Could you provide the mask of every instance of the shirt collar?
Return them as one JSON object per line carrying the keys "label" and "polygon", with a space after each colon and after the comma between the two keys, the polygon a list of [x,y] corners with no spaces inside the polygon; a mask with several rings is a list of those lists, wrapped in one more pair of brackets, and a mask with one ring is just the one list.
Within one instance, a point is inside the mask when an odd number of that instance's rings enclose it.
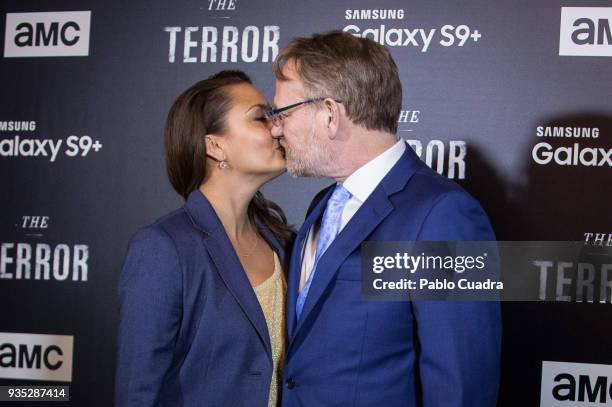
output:
{"label": "shirt collar", "polygon": [[364,202],[401,157],[406,149],[406,143],[401,137],[398,142],[385,151],[362,166],[354,172],[344,181],[343,186],[350,192],[352,196],[362,202]]}

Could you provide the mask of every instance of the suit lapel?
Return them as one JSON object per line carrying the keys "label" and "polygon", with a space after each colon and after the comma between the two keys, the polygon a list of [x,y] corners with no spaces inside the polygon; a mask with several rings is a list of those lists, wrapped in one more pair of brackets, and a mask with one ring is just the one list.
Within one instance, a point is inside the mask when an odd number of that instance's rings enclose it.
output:
{"label": "suit lapel", "polygon": [[325,290],[344,261],[367,237],[393,209],[393,205],[389,201],[382,188],[377,188],[363,204],[320,258],[299,320],[295,332],[297,333],[312,310],[321,298]]}
{"label": "suit lapel", "polygon": [[[296,327],[290,331],[292,342],[315,306],[321,300],[326,289],[342,264],[349,255],[362,244],[374,230],[394,209],[390,196],[406,187],[407,183],[417,170],[424,165],[411,148],[407,147],[400,159],[392,168],[335,239],[320,259],[299,320],[294,322]],[[332,188],[313,211],[300,231],[306,228],[306,234],[316,219],[320,217],[331,194]],[[294,255],[292,261],[292,271],[299,284],[299,275],[301,267],[301,249],[297,256],[294,248]],[[295,321],[295,298],[297,298],[297,285],[292,293],[295,297],[291,305],[291,311]],[[296,258],[300,261],[294,266],[293,262]]]}
{"label": "suit lapel", "polygon": [[[271,348],[269,335],[264,315],[256,295],[223,227],[213,208],[198,189],[191,193],[185,206],[196,226],[205,233],[205,247],[216,267],[216,271],[224,282],[228,290],[235,299],[259,335],[269,355],[271,356]],[[269,241],[270,235],[265,233],[264,238]],[[278,251],[278,243],[274,246]]]}
{"label": "suit lapel", "polygon": [[290,269],[288,285],[287,308],[287,329],[289,338],[293,338],[297,320],[296,319],[295,307],[298,295],[302,264],[302,258],[303,250],[309,231],[316,221],[321,217],[329,198],[333,192],[333,188],[329,188],[329,190],[310,212],[300,229],[297,236],[293,247],[290,264]]}
{"label": "suit lapel", "polygon": [[265,345],[267,350],[271,355],[271,349],[269,335],[265,319],[258,300],[237,256],[223,228],[220,228],[206,240],[206,248],[216,266],[218,273],[258,333]]}

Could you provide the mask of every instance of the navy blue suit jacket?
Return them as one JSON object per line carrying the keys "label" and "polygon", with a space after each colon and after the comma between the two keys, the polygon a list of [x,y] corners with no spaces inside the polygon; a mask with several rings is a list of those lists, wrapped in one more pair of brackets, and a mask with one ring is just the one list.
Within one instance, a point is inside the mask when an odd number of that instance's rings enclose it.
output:
{"label": "navy blue suit jacket", "polygon": [[501,330],[500,308],[498,302],[392,302],[362,301],[360,294],[360,244],[365,241],[446,241],[463,240],[486,241],[495,240],[488,218],[478,203],[456,184],[434,172],[419,160],[410,147],[403,155],[336,238],[320,259],[300,319],[296,320],[295,307],[299,285],[302,248],[309,229],[321,217],[333,188],[327,189],[314,201],[296,239],[289,272],[287,321],[289,344],[284,373],[283,407],[312,406],[374,406],[491,407],[496,405],[499,377]]}
{"label": "navy blue suit jacket", "polygon": [[[271,346],[265,319],[256,296],[219,219],[211,206],[198,189],[190,194],[184,207],[165,216],[137,233],[131,242],[119,282],[120,322],[118,340],[118,358],[115,401],[117,406],[223,406],[267,406],[272,372]],[[283,261],[284,253],[278,242],[265,226],[258,224],[259,231]]]}

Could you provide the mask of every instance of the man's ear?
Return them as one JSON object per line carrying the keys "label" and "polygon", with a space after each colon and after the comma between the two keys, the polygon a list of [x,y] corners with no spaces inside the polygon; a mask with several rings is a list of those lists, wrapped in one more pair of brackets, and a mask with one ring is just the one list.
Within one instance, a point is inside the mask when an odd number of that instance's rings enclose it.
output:
{"label": "man's ear", "polygon": [[323,103],[326,116],[325,117],[325,127],[328,132],[328,137],[331,139],[335,139],[337,135],[340,124],[340,120],[341,110],[340,104],[334,100],[330,98],[326,98]]}
{"label": "man's ear", "polygon": [[222,161],[227,159],[226,155],[223,149],[223,138],[219,136],[211,134],[207,134],[209,135],[204,136],[204,140],[206,147],[206,152],[207,156],[217,161]]}

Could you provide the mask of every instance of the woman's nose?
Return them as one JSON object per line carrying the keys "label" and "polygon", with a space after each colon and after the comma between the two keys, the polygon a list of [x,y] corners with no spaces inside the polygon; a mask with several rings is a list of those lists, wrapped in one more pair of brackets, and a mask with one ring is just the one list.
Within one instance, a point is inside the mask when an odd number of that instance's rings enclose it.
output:
{"label": "woman's nose", "polygon": [[272,137],[277,139],[283,137],[282,126],[280,126],[272,124],[271,131],[271,133]]}

